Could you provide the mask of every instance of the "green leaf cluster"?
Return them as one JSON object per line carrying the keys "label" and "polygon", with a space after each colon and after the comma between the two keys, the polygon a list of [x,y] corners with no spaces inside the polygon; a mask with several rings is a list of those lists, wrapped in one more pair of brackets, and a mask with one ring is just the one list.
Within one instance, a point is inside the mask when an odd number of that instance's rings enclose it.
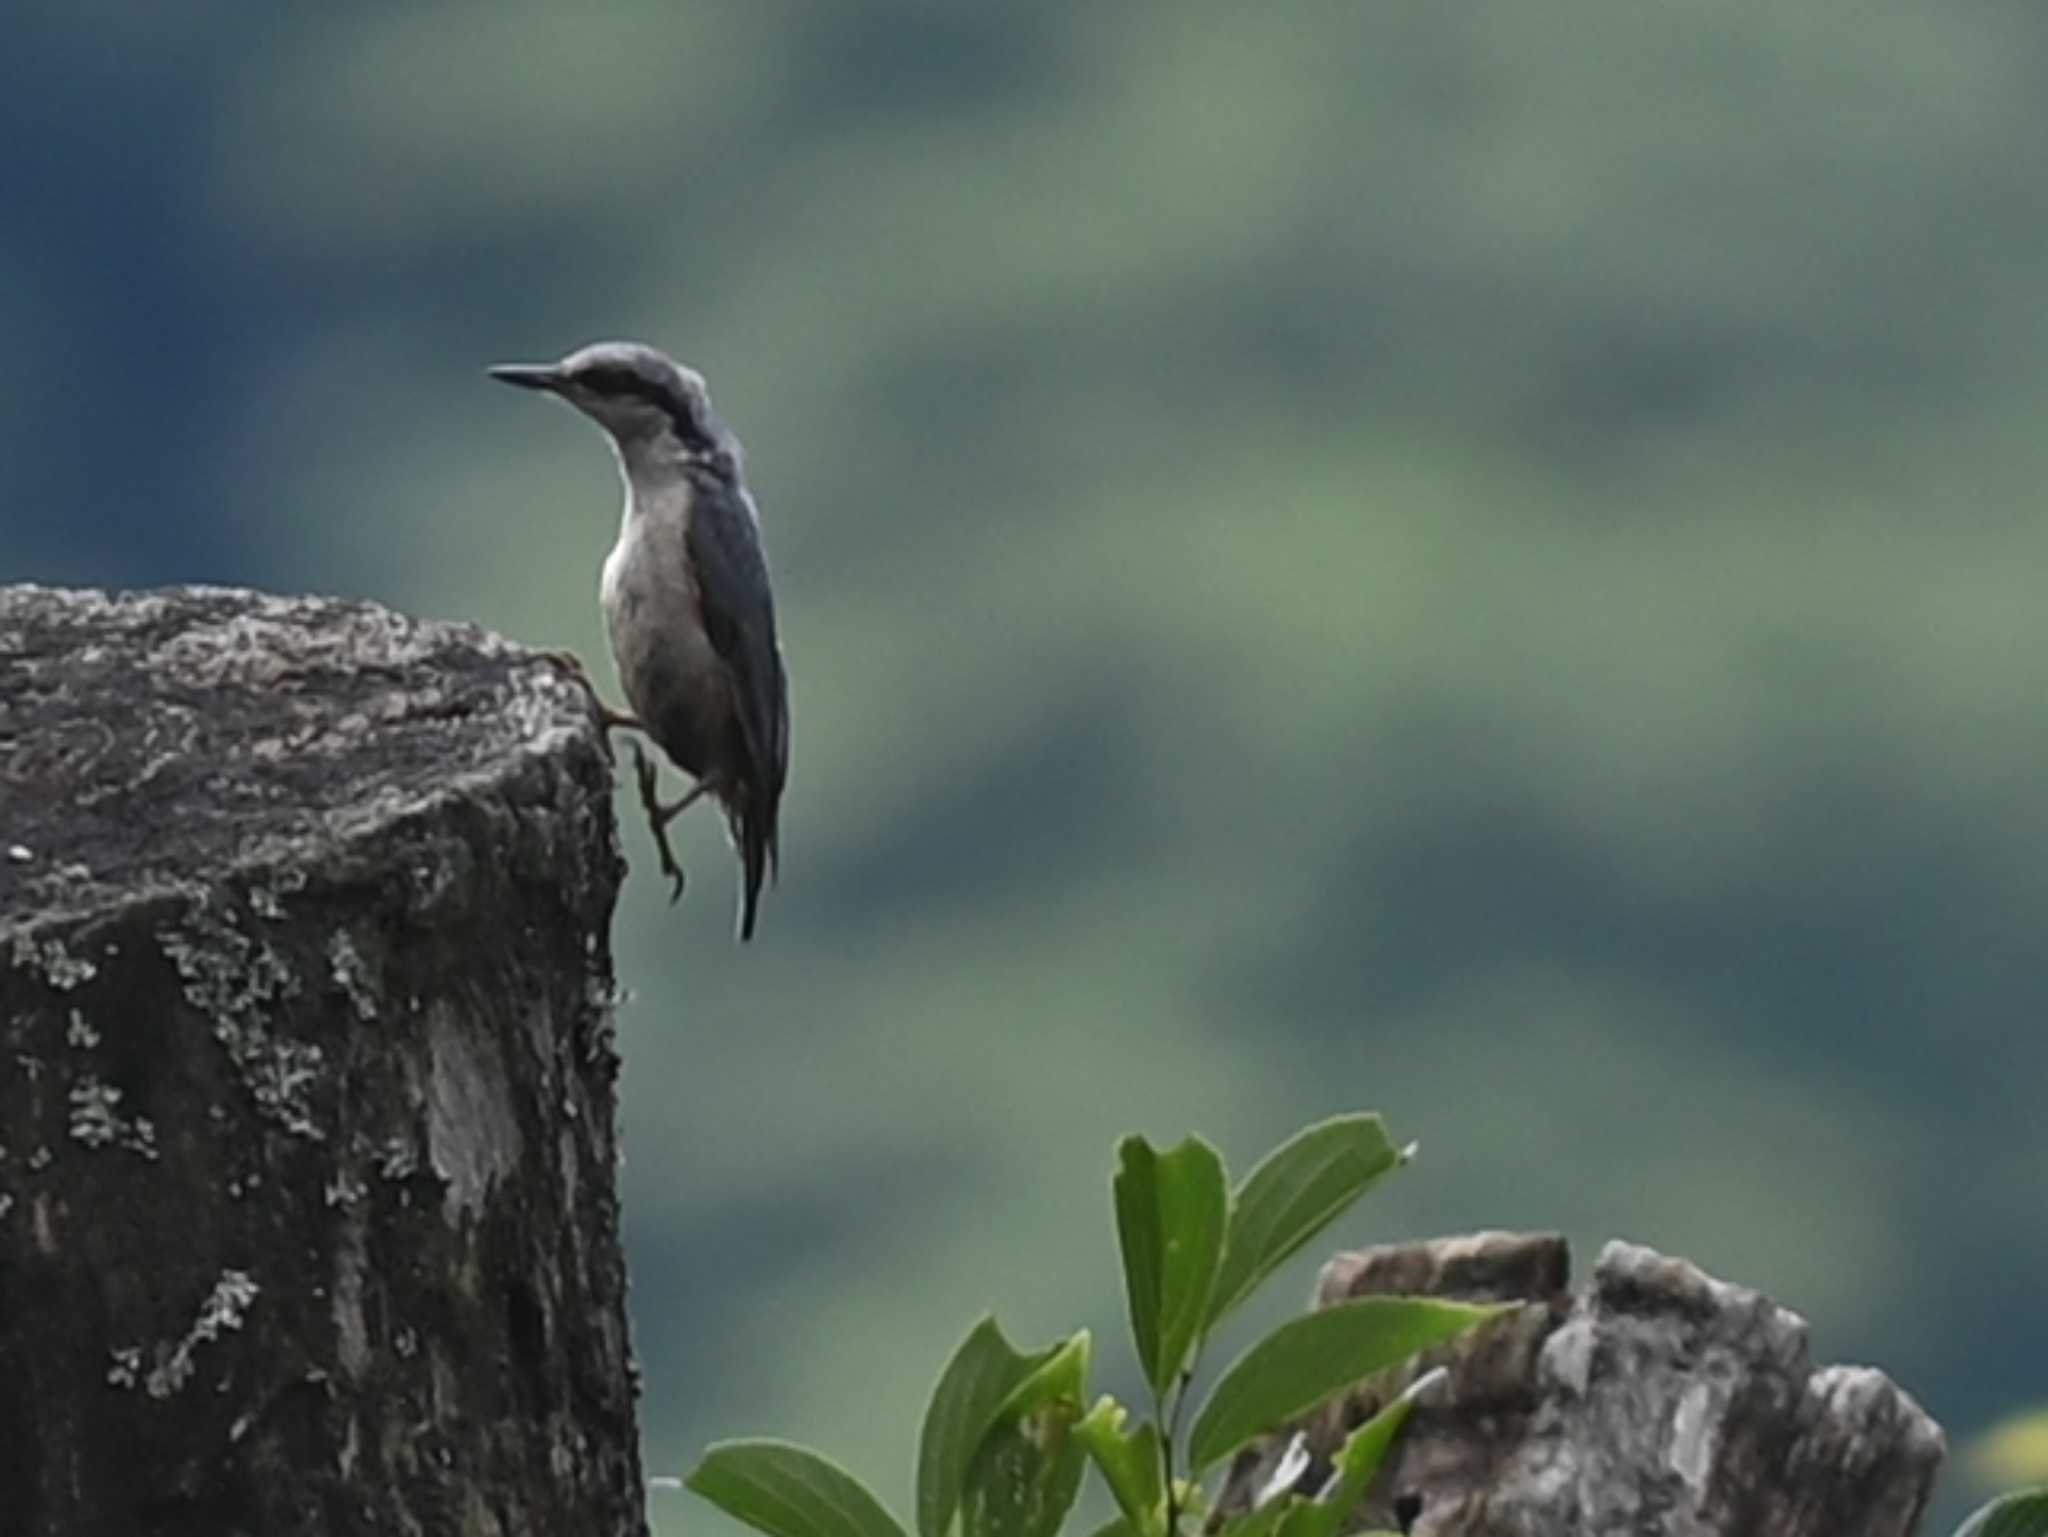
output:
{"label": "green leaf cluster", "polygon": [[[1092,1338],[1085,1329],[1032,1354],[1016,1351],[991,1317],[977,1322],[941,1373],[925,1414],[916,1478],[916,1537],[1055,1537],[1073,1508],[1087,1465],[1092,1462],[1120,1513],[1100,1537],[1174,1537],[1208,1509],[1200,1478],[1232,1453],[1363,1378],[1455,1337],[1504,1309],[1421,1298],[1371,1296],[1288,1321],[1254,1344],[1218,1376],[1183,1441],[1180,1430],[1204,1347],[1218,1324],[1281,1265],[1412,1154],[1389,1141],[1379,1116],[1354,1113],[1312,1125],[1272,1152],[1233,1190],[1217,1150],[1194,1136],[1163,1152],[1139,1136],[1120,1144],[1112,1192],[1130,1319],[1152,1413],[1134,1424],[1131,1411],[1108,1395],[1086,1402]],[[910,1537],[872,1494],[830,1459],[782,1441],[750,1440],[714,1444],[685,1481],[688,1487],[770,1537]],[[1223,1526],[1226,1537],[1331,1537],[1365,1491],[1417,1395],[1442,1376],[1433,1372],[1352,1434],[1339,1451],[1329,1485],[1312,1499],[1278,1487]]]}

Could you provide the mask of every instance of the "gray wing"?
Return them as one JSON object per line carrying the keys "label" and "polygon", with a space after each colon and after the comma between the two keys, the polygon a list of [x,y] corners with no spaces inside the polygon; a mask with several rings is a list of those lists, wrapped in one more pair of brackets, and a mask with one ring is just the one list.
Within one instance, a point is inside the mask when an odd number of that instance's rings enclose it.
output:
{"label": "gray wing", "polygon": [[693,477],[693,499],[688,528],[689,553],[698,577],[705,634],[734,678],[742,748],[746,812],[742,838],[754,881],[761,862],[772,865],[777,853],[777,808],[787,777],[789,742],[787,686],[777,635],[772,591],[753,506],[745,491],[723,476],[708,471]]}

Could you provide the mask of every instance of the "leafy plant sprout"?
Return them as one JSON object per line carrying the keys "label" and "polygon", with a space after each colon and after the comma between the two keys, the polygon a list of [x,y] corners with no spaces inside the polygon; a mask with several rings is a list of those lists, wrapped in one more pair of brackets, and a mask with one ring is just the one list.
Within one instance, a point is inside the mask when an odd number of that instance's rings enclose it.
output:
{"label": "leafy plant sprout", "polygon": [[[1201,1479],[1231,1455],[1366,1377],[1409,1360],[1513,1308],[1416,1297],[1371,1296],[1335,1304],[1281,1324],[1227,1366],[1186,1424],[1203,1350],[1216,1327],[1282,1264],[1414,1153],[1391,1142],[1378,1115],[1350,1113],[1309,1126],[1266,1156],[1233,1191],[1217,1150],[1194,1136],[1163,1152],[1135,1135],[1121,1142],[1112,1187],[1130,1321],[1152,1413],[1132,1429],[1130,1411],[1106,1394],[1085,1409],[1092,1340],[1086,1329],[1031,1354],[1016,1352],[990,1316],[976,1323],[942,1372],[925,1412],[915,1485],[916,1537],[1055,1537],[1069,1516],[1090,1462],[1114,1499],[1118,1516],[1093,1537],[1183,1537],[1183,1522],[1210,1513]],[[867,1488],[828,1458],[785,1441],[750,1439],[712,1444],[684,1485],[769,1537],[909,1537]],[[1419,1380],[1350,1435],[1336,1455],[1331,1479],[1311,1497],[1293,1489],[1309,1462],[1298,1439],[1249,1509],[1222,1522],[1218,1537],[1333,1537],[1364,1494],[1416,1400],[1444,1377],[1439,1370]]]}

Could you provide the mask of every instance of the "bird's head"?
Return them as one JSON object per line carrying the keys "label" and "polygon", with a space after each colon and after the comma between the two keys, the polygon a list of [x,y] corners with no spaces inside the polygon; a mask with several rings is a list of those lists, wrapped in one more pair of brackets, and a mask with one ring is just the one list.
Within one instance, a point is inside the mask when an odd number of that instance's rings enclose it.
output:
{"label": "bird's head", "polygon": [[736,455],[736,446],[711,409],[703,377],[654,348],[635,342],[601,342],[582,347],[552,364],[509,364],[490,367],[489,374],[501,382],[554,394],[599,424],[625,453],[668,450],[687,458]]}

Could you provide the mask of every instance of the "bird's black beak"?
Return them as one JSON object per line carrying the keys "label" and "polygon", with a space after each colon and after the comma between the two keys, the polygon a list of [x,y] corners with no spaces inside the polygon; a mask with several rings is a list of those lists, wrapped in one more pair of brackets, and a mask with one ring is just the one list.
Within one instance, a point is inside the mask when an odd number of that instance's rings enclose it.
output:
{"label": "bird's black beak", "polygon": [[486,370],[491,377],[505,383],[529,389],[559,392],[565,384],[565,377],[555,365],[504,364],[491,366]]}

